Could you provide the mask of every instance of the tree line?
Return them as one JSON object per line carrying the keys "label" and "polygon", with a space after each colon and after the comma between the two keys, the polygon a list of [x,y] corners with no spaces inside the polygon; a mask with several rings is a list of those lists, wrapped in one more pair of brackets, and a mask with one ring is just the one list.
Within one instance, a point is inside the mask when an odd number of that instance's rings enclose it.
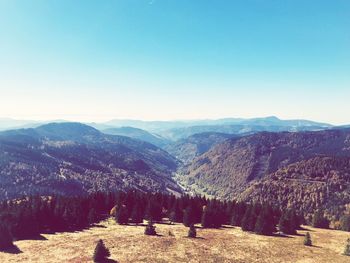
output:
{"label": "tree line", "polygon": [[[297,229],[305,222],[304,218],[296,213],[293,209],[282,211],[268,204],[251,204],[233,201],[223,201],[196,196],[184,195],[180,197],[162,193],[145,193],[137,191],[124,192],[96,193],[85,196],[70,197],[64,196],[54,196],[46,197],[36,196],[0,202],[0,250],[11,245],[13,240],[27,239],[46,233],[81,230],[94,224],[111,215],[115,217],[116,222],[120,224],[141,224],[145,219],[152,222],[160,222],[165,218],[169,218],[170,223],[182,223],[193,230],[193,224],[200,224],[204,228],[216,228],[226,225],[239,226],[245,231],[249,231],[264,235],[269,235],[279,232],[286,234],[295,234]],[[329,223],[321,211],[316,211],[312,224],[317,227],[328,227]],[[349,225],[350,217],[343,220],[345,227]]]}

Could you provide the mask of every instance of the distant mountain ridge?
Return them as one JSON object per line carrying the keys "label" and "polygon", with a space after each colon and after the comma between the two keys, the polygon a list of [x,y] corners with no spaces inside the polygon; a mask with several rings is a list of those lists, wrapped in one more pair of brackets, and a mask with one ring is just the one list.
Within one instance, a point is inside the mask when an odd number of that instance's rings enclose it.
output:
{"label": "distant mountain ridge", "polygon": [[102,131],[107,134],[116,135],[127,136],[136,139],[148,142],[155,145],[159,147],[163,147],[168,144],[170,143],[170,141],[158,135],[154,134],[151,133],[141,129],[132,127],[122,127],[118,128],[111,128],[103,130]]}
{"label": "distant mountain ridge", "polygon": [[23,129],[0,132],[0,198],[10,198],[37,193],[42,194],[80,194],[98,190],[117,190],[134,188],[144,191],[157,191],[182,192],[170,175],[177,169],[177,160],[163,150],[151,144],[124,136],[106,135],[91,127],[78,123],[51,123],[34,129]]}
{"label": "distant mountain ridge", "polygon": [[216,145],[230,138],[236,137],[235,135],[222,133],[208,132],[203,133],[195,134],[183,139],[181,139],[173,143],[167,145],[164,149],[175,157],[182,161],[184,164],[188,164],[192,162],[194,158],[206,152],[211,148]]}
{"label": "distant mountain ridge", "polygon": [[166,130],[176,128],[195,126],[220,125],[251,125],[251,124],[264,126],[268,125],[269,126],[310,126],[331,127],[332,125],[325,123],[316,122],[307,120],[300,119],[290,120],[282,120],[274,116],[268,116],[270,117],[252,118],[229,118],[215,119],[193,120],[166,121],[150,121],[130,120],[125,119],[121,120],[116,119],[104,123],[107,125],[118,127],[129,126],[149,130]]}
{"label": "distant mountain ridge", "polygon": [[[200,133],[212,132],[234,134],[244,134],[265,131],[277,132],[282,131],[289,131],[320,130],[334,127],[329,124],[300,119],[292,120],[282,120],[274,116],[269,117],[255,118],[247,119],[241,118],[206,119],[202,120],[156,121],[128,120],[119,120],[117,119],[102,123],[98,123],[94,122],[86,124],[104,132],[117,134],[121,133],[122,135],[147,141],[159,146],[163,147],[171,141],[175,141]],[[62,120],[54,121],[19,121],[11,119],[0,119],[0,130],[24,128],[35,128],[42,125],[54,122],[58,122],[62,123],[67,121]],[[131,128],[144,130],[144,133],[148,132],[152,135],[160,138],[151,138],[149,134],[146,137],[146,134],[141,135],[141,130],[137,136],[134,129]],[[125,129],[129,126],[129,130]],[[159,140],[164,140],[164,142]]]}
{"label": "distant mountain ridge", "polygon": [[130,126],[142,129],[159,134],[163,137],[174,141],[180,139],[185,138],[194,134],[206,132],[214,132],[234,134],[243,134],[248,132],[271,131],[291,131],[314,130],[319,130],[332,127],[332,125],[326,123],[322,123],[305,120],[282,120],[274,116],[269,117],[245,119],[241,118],[228,118],[213,120],[199,120],[177,121],[150,121],[128,120],[114,120],[104,123],[107,125],[116,126],[114,127]]}

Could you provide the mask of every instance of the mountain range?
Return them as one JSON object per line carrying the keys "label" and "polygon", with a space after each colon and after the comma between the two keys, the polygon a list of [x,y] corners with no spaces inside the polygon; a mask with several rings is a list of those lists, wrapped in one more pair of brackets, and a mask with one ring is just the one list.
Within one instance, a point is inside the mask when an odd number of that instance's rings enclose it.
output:
{"label": "mountain range", "polygon": [[[307,215],[320,206],[325,209],[330,216],[337,216],[350,207],[350,176],[349,171],[350,149],[350,129],[302,120],[284,121],[274,117],[245,120],[241,119],[227,119],[197,122],[201,126],[191,126],[186,122],[139,122],[148,126],[149,130],[129,126],[113,127],[117,122],[105,123],[98,129],[82,123],[60,122],[41,125],[35,124],[35,128],[15,129],[0,132],[0,199],[15,198],[24,195],[39,194],[43,195],[62,194],[74,195],[98,191],[137,189],[145,192],[152,191],[198,194],[223,199],[235,199],[250,202],[271,202],[280,208],[292,206]],[[131,123],[123,120],[122,125]]]}

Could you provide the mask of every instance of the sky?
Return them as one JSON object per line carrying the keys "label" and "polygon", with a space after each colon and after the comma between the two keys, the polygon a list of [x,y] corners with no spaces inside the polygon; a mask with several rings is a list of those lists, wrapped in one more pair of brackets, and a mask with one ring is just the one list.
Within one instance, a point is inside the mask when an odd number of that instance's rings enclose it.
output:
{"label": "sky", "polygon": [[0,0],[0,117],[43,120],[58,119],[81,121],[104,121],[116,118],[125,118],[150,120],[198,119],[233,117],[258,117],[274,115],[284,119],[308,119],[336,124],[350,124],[350,1],[346,0],[118,0],[111,1],[72,0]]}

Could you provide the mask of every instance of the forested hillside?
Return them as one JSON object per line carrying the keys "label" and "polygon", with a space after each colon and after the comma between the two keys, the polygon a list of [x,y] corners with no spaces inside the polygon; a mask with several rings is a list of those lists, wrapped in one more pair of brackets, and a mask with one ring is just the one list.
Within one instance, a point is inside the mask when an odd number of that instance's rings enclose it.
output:
{"label": "forested hillside", "polygon": [[[341,129],[337,130],[328,130],[316,132],[303,132],[291,133],[287,132],[277,133],[271,133],[265,132],[243,137],[239,139],[230,139],[214,147],[210,150],[197,158],[186,168],[184,173],[179,178],[180,182],[184,184],[191,191],[205,194],[221,198],[237,198],[250,185],[258,180],[263,179],[268,175],[291,164],[319,156],[346,157],[350,157],[350,133],[349,129]],[[347,172],[341,162],[335,162],[341,166],[336,168],[339,174],[343,174],[341,178],[347,178],[346,174]],[[338,178],[329,178],[330,173],[326,173],[322,175],[324,181],[338,180],[337,184],[342,185],[343,181]],[[284,189],[274,193],[275,197],[271,200],[284,199],[283,194],[289,190]],[[323,167],[322,159],[315,159],[314,162],[321,162],[318,166]],[[339,195],[345,188],[338,188]],[[346,200],[343,200],[342,205],[346,205]],[[304,179],[307,180],[307,174]]]}
{"label": "forested hillside", "polygon": [[297,162],[280,169],[273,173],[268,175],[249,186],[240,196],[240,199],[251,202],[271,202],[281,208],[288,207],[294,207],[304,214],[306,218],[316,210],[321,208],[325,210],[328,215],[335,220],[339,220],[339,217],[346,211],[350,212],[350,158],[346,157],[317,157],[310,159]]}
{"label": "forested hillside", "polygon": [[25,195],[40,194],[45,195],[58,194],[81,194],[98,190],[137,189],[144,191],[159,191],[182,192],[171,177],[171,173],[176,170],[177,160],[163,150],[151,144],[141,141],[122,136],[106,135],[91,127],[77,123],[53,123],[33,129],[25,129],[8,131],[0,133],[0,199],[9,199]]}
{"label": "forested hillside", "polygon": [[164,150],[166,150],[175,157],[182,161],[184,164],[188,164],[192,162],[194,158],[206,152],[211,148],[216,145],[230,138],[237,137],[237,136],[229,134],[221,133],[210,132],[201,133],[192,135],[188,137],[167,145]]}

